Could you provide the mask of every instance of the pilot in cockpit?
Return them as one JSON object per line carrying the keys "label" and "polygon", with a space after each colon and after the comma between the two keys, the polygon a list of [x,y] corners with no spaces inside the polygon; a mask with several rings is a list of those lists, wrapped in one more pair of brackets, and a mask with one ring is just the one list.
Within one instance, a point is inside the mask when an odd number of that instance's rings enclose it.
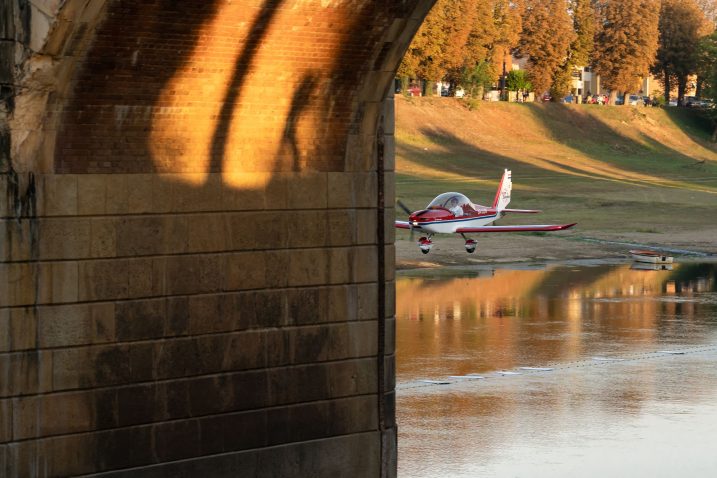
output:
{"label": "pilot in cockpit", "polygon": [[463,209],[459,203],[458,197],[454,197],[450,199],[448,208],[452,214],[456,217],[461,217],[464,213]]}

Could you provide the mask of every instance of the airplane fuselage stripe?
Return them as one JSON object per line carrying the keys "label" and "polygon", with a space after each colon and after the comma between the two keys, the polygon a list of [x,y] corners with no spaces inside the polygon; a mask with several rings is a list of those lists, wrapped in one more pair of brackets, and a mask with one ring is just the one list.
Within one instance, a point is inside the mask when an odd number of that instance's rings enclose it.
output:
{"label": "airplane fuselage stripe", "polygon": [[460,219],[444,220],[429,221],[423,222],[418,222],[418,226],[428,225],[443,224],[447,224],[461,222],[476,220],[480,220],[492,218],[496,218],[497,214],[493,214],[491,215],[477,216]]}

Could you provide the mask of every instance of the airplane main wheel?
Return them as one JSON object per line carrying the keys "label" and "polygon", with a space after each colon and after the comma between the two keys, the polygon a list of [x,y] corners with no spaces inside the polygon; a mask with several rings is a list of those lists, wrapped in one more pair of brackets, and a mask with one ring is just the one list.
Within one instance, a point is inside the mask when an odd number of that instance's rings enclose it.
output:
{"label": "airplane main wheel", "polygon": [[421,237],[418,242],[419,247],[421,251],[424,255],[429,253],[431,249],[433,244],[431,240],[430,239],[425,237]]}
{"label": "airplane main wheel", "polygon": [[465,248],[468,253],[471,254],[475,252],[477,245],[477,241],[476,241],[472,239],[468,239],[465,244]]}

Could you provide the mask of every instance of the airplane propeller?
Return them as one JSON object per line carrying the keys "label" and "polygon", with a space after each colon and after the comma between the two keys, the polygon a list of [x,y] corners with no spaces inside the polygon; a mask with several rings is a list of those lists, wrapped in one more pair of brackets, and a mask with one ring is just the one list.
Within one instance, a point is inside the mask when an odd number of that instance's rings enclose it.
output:
{"label": "airplane propeller", "polygon": [[398,200],[396,201],[398,205],[404,212],[410,216],[410,214],[413,212],[400,200]]}
{"label": "airplane propeller", "polygon": [[[406,206],[400,199],[397,199],[396,202],[399,207],[408,215],[410,216],[411,215],[413,211]],[[409,221],[410,239],[412,242],[414,239],[414,231],[413,226],[412,226]]]}

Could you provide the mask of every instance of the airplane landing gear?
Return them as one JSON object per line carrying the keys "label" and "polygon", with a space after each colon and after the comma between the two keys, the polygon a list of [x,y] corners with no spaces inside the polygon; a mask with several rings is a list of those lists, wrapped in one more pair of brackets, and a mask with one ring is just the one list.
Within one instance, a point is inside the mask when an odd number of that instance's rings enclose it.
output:
{"label": "airplane landing gear", "polygon": [[465,242],[465,247],[466,251],[470,254],[475,252],[477,245],[477,241],[469,238],[465,236],[466,235],[461,233],[461,236],[464,238]]}
{"label": "airplane landing gear", "polygon": [[422,253],[424,254],[428,254],[432,248],[433,244],[429,237],[421,237],[418,242],[419,247]]}
{"label": "airplane landing gear", "polygon": [[477,241],[472,239],[466,239],[465,246],[466,251],[470,254],[474,253],[476,249],[477,245]]}

